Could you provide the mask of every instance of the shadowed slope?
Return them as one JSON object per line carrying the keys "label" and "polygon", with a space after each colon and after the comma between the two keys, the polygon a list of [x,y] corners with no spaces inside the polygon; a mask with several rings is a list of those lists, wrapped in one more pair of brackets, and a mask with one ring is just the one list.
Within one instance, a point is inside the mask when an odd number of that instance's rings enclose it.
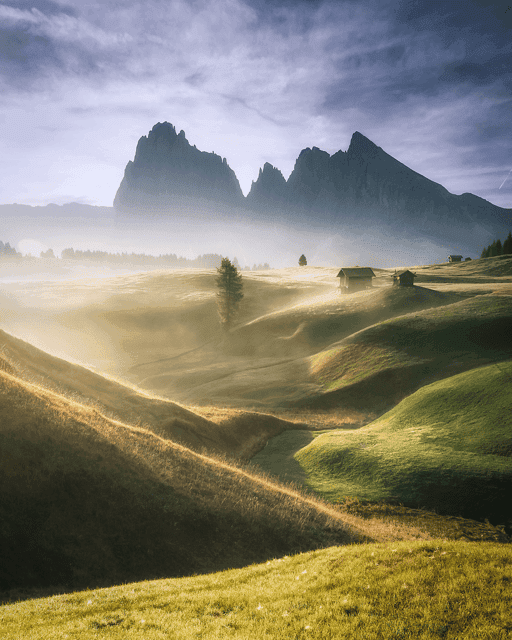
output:
{"label": "shadowed slope", "polygon": [[213,422],[177,404],[164,399],[148,395],[136,389],[99,375],[88,369],[54,357],[0,330],[0,338],[3,357],[1,361],[6,372],[14,373],[26,381],[33,382],[81,403],[95,407],[103,413],[131,424],[141,425],[159,435],[198,450],[206,450],[235,457],[248,458],[270,438],[286,428],[295,428],[294,424],[264,414],[250,413],[227,413],[225,420]]}
{"label": "shadowed slope", "polygon": [[109,418],[94,408],[86,407],[40,387],[26,383],[8,372],[0,372],[0,589],[56,586],[76,588],[163,576],[182,575],[243,565],[269,557],[330,544],[343,544],[364,540],[364,536],[342,519],[339,513],[302,495],[233,466],[201,455],[145,430]]}

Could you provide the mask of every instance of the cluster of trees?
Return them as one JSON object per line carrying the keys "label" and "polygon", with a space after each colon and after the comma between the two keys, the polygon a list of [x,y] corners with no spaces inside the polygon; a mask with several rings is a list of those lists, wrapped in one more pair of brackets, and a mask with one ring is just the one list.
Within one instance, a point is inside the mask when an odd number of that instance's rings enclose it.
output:
{"label": "cluster of trees", "polygon": [[[72,260],[137,265],[152,265],[166,267],[191,268],[220,268],[223,259],[222,255],[212,253],[200,255],[193,260],[172,254],[149,255],[144,253],[133,253],[121,252],[113,253],[97,250],[76,250],[72,248],[66,248],[61,253],[61,259]],[[0,257],[10,257],[23,258],[23,255],[7,243],[0,242]],[[41,251],[40,258],[47,259],[57,259],[52,247],[45,251]],[[263,264],[253,264],[252,271],[271,269],[267,262]],[[246,266],[242,269],[235,256],[232,263],[238,270],[251,271],[251,267]]]}
{"label": "cluster of trees", "polygon": [[[243,267],[243,271],[254,271],[269,270],[270,268],[269,263],[259,264],[254,263],[252,269],[248,266]],[[234,265],[236,261],[236,258],[234,258]],[[240,268],[238,264],[238,268]]]}
{"label": "cluster of trees", "polygon": [[483,258],[493,257],[501,255],[512,255],[512,234],[510,231],[507,237],[502,244],[500,239],[496,240],[485,248],[483,249],[480,257]]}
{"label": "cluster of trees", "polygon": [[72,248],[66,248],[61,253],[62,259],[70,259],[82,261],[92,261],[101,262],[138,264],[149,265],[158,265],[176,267],[184,267],[217,268],[220,266],[223,256],[216,254],[207,254],[201,255],[194,259],[179,257],[175,254],[163,254],[156,256],[145,254],[129,253],[125,252],[121,253],[110,253],[105,251],[75,250]]}
{"label": "cluster of trees", "polygon": [[[190,267],[205,268],[218,268],[223,260],[223,256],[218,254],[203,254],[194,259],[190,259],[179,256],[175,254],[162,254],[155,256],[142,253],[110,253],[105,251],[77,250],[68,247],[61,252],[62,259],[68,259],[94,261],[101,262],[122,263],[165,266],[186,268]],[[265,270],[270,269],[269,263],[255,265],[254,263],[252,270]],[[236,257],[233,260],[233,264],[236,268],[241,270],[240,265]],[[242,270],[250,271],[250,267],[246,266]],[[53,257],[53,251],[49,249],[52,255],[46,257]],[[44,257],[42,253],[40,257]]]}
{"label": "cluster of trees", "polygon": [[11,247],[8,241],[5,245],[1,240],[0,242],[0,257],[13,257],[22,258],[21,253],[18,253],[15,248]]}

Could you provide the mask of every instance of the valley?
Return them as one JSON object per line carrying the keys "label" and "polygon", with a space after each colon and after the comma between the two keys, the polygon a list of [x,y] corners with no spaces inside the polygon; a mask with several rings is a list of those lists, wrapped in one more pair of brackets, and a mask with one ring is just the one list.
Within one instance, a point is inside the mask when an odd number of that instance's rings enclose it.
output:
{"label": "valley", "polygon": [[[314,589],[326,588],[324,562],[342,572],[334,557],[344,556],[377,599],[384,593],[358,562],[370,553],[387,559],[391,546],[416,559],[410,569],[423,576],[426,548],[476,565],[488,554],[496,580],[506,580],[512,566],[506,559],[512,524],[507,498],[512,488],[512,394],[512,257],[503,256],[460,263],[407,267],[417,275],[415,287],[392,286],[393,269],[376,269],[372,289],[341,296],[336,267],[302,267],[243,273],[244,294],[236,324],[228,334],[220,329],[215,300],[215,269],[156,270],[100,276],[0,283],[0,430],[1,506],[0,619],[19,631],[26,600],[91,588],[93,608],[105,597],[109,604],[80,621],[64,614],[61,623],[47,614],[49,636],[64,627],[83,638],[92,629],[111,628],[112,637],[139,637],[140,625],[115,604],[123,594],[154,589],[180,589],[203,581],[210,599],[197,605],[197,631],[225,637],[255,637],[253,616],[242,612],[268,604],[272,587],[265,581],[284,556],[322,577],[323,582],[307,584],[302,601],[315,602]],[[227,585],[245,573],[261,577],[250,587],[268,594],[253,605],[249,592],[236,602]],[[373,619],[362,604],[368,594],[355,606],[376,636],[384,630],[386,610]],[[155,639],[167,623],[146,601],[129,599],[132,610],[149,607]],[[44,601],[85,606],[87,596],[55,596]],[[292,631],[274,621],[267,626],[274,634]],[[353,621],[348,613],[339,632],[347,633]],[[186,622],[177,637],[194,637]],[[44,637],[26,626],[22,637]],[[286,596],[291,602],[303,597],[294,591]],[[426,628],[425,638],[439,636]]]}

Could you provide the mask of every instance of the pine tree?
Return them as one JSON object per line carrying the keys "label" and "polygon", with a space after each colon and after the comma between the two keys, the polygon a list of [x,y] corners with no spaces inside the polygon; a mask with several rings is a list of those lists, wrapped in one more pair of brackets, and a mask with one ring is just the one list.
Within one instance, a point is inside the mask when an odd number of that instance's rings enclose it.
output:
{"label": "pine tree", "polygon": [[504,255],[508,255],[512,254],[512,234],[510,230],[509,233],[503,244],[503,253]]}
{"label": "pine tree", "polygon": [[302,254],[299,259],[299,265],[302,266],[306,266],[307,264],[307,260],[304,254]]}
{"label": "pine tree", "polygon": [[221,265],[217,270],[217,275],[215,281],[218,288],[217,297],[217,306],[220,318],[221,325],[226,331],[229,330],[237,313],[239,304],[243,296],[242,291],[243,287],[242,277],[236,266],[227,258],[222,258]]}

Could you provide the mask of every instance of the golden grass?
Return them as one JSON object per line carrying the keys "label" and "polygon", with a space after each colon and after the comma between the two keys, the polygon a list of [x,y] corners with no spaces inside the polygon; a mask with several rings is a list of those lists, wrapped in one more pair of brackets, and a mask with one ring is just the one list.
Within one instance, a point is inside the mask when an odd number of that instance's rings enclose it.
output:
{"label": "golden grass", "polygon": [[[349,545],[366,541],[429,540],[434,534],[421,518],[330,505],[290,485],[285,485],[232,459],[247,458],[284,429],[360,426],[376,415],[372,406],[314,407],[308,402],[322,391],[311,378],[306,357],[369,325],[414,310],[402,293],[388,287],[389,273],[379,272],[376,290],[338,299],[334,269],[308,268],[251,274],[245,281],[246,301],[239,330],[233,332],[233,342],[210,340],[215,319],[212,294],[213,270],[151,273],[72,284],[25,285],[19,288],[18,306],[8,312],[25,327],[41,326],[63,339],[58,351],[66,352],[69,337],[87,336],[83,349],[88,362],[112,360],[112,370],[123,379],[130,368],[133,382],[168,377],[161,390],[172,396],[175,385],[197,380],[197,387],[188,396],[194,407],[184,406],[51,356],[2,332],[0,336],[4,351],[0,361],[1,470],[6,481],[0,484],[1,547],[6,562],[0,565],[1,584],[24,587],[98,586],[136,579],[216,571],[282,555],[337,544]],[[413,303],[420,306],[454,302],[460,265],[432,267],[432,279],[446,297],[423,294]],[[461,281],[460,290],[465,296],[473,285],[492,292],[508,278],[501,263],[502,276],[478,276],[478,264]],[[367,349],[365,366],[347,372],[354,382],[371,366],[386,371],[387,361]],[[459,322],[458,304],[448,304],[436,311],[439,322]],[[243,410],[231,410],[228,401],[217,407],[218,398],[235,399]],[[342,357],[326,378],[334,378],[345,365]],[[285,411],[283,403],[303,401],[305,405]],[[503,297],[485,296],[503,309]],[[325,372],[328,358],[318,358],[318,368]],[[47,301],[44,314],[36,309],[42,298]],[[246,411],[257,402],[262,413]]]}
{"label": "golden grass", "polygon": [[41,640],[70,637],[80,640],[99,637],[159,640],[202,638],[249,640],[270,638],[378,640],[384,638],[507,640],[512,629],[512,593],[509,587],[512,579],[512,567],[508,548],[492,543],[473,544],[436,540],[371,544],[360,547],[337,547],[308,553],[269,559],[266,563],[204,576],[138,583],[17,603],[0,607],[0,623],[7,637]]}
{"label": "golden grass", "polygon": [[[155,432],[142,423],[132,425],[110,416],[97,406],[88,406],[6,372],[0,372],[0,465],[2,476],[0,487],[1,550],[0,591],[34,588],[65,590],[118,583],[128,580],[206,572],[237,566],[287,553],[337,544],[352,544],[370,541],[429,539],[429,535],[410,524],[406,526],[378,519],[369,520],[343,511],[291,485],[286,485],[228,458],[196,452]],[[283,422],[272,416],[263,416],[270,424]],[[235,421],[245,418],[245,414],[230,418]]]}

